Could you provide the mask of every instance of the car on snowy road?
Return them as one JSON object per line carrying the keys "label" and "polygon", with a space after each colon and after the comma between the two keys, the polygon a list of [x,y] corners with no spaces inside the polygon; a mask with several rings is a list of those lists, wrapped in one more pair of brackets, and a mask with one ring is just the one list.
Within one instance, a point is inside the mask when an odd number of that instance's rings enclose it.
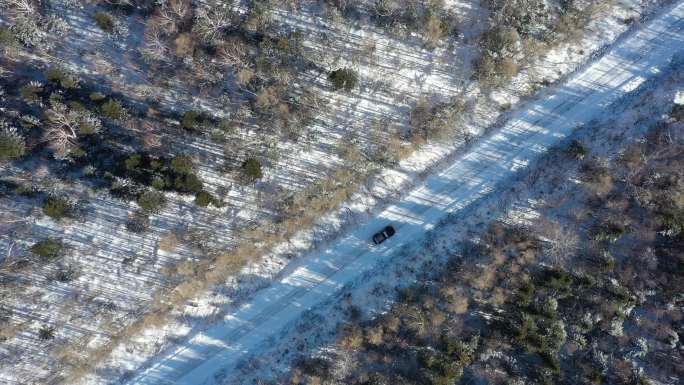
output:
{"label": "car on snowy road", "polygon": [[373,242],[377,245],[382,243],[389,238],[393,236],[396,232],[393,226],[389,225],[382,230],[373,235],[372,240],[373,238]]}

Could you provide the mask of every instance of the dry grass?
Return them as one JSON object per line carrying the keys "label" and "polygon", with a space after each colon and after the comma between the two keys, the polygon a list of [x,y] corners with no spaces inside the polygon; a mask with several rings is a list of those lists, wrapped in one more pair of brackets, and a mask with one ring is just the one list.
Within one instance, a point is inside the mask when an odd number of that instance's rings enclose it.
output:
{"label": "dry grass", "polygon": [[170,232],[161,237],[159,241],[159,246],[158,244],[159,249],[165,252],[171,252],[175,251],[179,241],[177,236],[174,232]]}
{"label": "dry grass", "polygon": [[187,57],[191,56],[194,50],[194,45],[193,40],[190,34],[186,33],[178,34],[178,37],[174,40],[175,50],[175,54],[179,57]]}

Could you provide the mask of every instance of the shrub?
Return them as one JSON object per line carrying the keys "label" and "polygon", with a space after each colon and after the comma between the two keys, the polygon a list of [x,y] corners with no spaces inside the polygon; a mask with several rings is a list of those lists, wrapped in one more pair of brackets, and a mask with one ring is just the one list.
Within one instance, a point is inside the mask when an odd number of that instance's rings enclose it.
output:
{"label": "shrub", "polygon": [[47,80],[51,82],[58,83],[63,79],[65,75],[63,71],[59,68],[55,67],[51,67],[44,72],[44,74]]}
{"label": "shrub", "polygon": [[55,332],[55,328],[51,326],[44,325],[39,330],[38,335],[41,340],[49,340],[54,338]]}
{"label": "shrub", "polygon": [[190,130],[194,129],[197,125],[198,124],[197,119],[198,119],[200,115],[198,112],[194,111],[189,111],[185,112],[181,121],[181,126],[185,129]]}
{"label": "shrub", "polygon": [[88,154],[80,147],[74,147],[69,151],[68,156],[73,159],[76,159],[85,157]]}
{"label": "shrub", "polygon": [[174,185],[175,189],[179,192],[186,193],[197,193],[201,191],[203,187],[202,181],[194,174],[185,174],[177,177],[174,181]]}
{"label": "shrub", "polygon": [[158,177],[154,177],[151,183],[151,187],[152,187],[158,190],[164,190],[167,186],[167,184],[164,178]]}
{"label": "shrub", "polygon": [[684,121],[684,104],[677,104],[675,105],[674,105],[671,111],[670,116],[678,121]]}
{"label": "shrub", "polygon": [[150,169],[154,170],[158,170],[163,166],[163,162],[161,160],[157,159],[150,159],[149,165]]}
{"label": "shrub", "polygon": [[65,283],[72,281],[76,276],[76,271],[72,266],[69,266],[61,268],[60,269],[56,271],[54,275],[54,279],[60,282]]}
{"label": "shrub", "polygon": [[70,109],[76,112],[81,113],[85,113],[88,111],[87,109],[81,102],[77,101],[72,101],[68,103]]}
{"label": "shrub", "polygon": [[23,137],[13,132],[5,131],[0,131],[0,161],[2,161],[19,158],[25,154],[25,142]]}
{"label": "shrub", "polygon": [[41,100],[39,93],[43,90],[41,86],[34,84],[28,84],[23,86],[19,90],[20,95],[22,99],[28,103],[39,103]]}
{"label": "shrub", "polygon": [[102,114],[106,117],[113,120],[121,120],[125,115],[125,111],[121,104],[115,100],[111,99],[104,103],[101,107]]}
{"label": "shrub", "polygon": [[130,156],[124,161],[126,169],[132,171],[138,168],[138,167],[141,163],[143,157],[139,154],[134,154]]}
{"label": "shrub", "polygon": [[593,183],[600,183],[604,177],[610,176],[610,171],[605,165],[601,163],[599,159],[591,159],[586,161],[581,165],[579,170],[582,174],[583,179],[588,182]]}
{"label": "shrub", "polygon": [[62,88],[69,89],[78,88],[78,83],[77,79],[71,76],[66,73],[61,69],[57,67],[51,67],[44,72],[46,79],[51,82],[61,85]]}
{"label": "shrub", "polygon": [[72,211],[69,202],[65,198],[59,197],[49,197],[46,201],[43,207],[43,213],[48,216],[56,220],[62,219],[62,218],[70,216]]}
{"label": "shrub", "polygon": [[153,190],[144,193],[139,197],[137,201],[139,205],[144,211],[154,213],[158,213],[164,206],[166,202],[164,195],[160,192]]}
{"label": "shrub", "polygon": [[258,180],[263,176],[261,164],[258,159],[254,158],[248,158],[242,165],[242,173],[244,177],[248,182],[252,182]]}
{"label": "shrub", "polygon": [[189,156],[185,155],[180,155],[175,157],[171,160],[170,165],[171,169],[176,173],[181,174],[188,174],[192,173],[193,169],[193,165],[192,160]]}
{"label": "shrub", "polygon": [[679,236],[680,234],[684,233],[684,210],[675,210],[668,213],[664,216],[663,226],[666,235],[673,237]]}
{"label": "shrub", "polygon": [[350,91],[355,88],[358,84],[358,77],[357,73],[353,70],[348,68],[343,68],[330,72],[328,78],[332,83],[335,90],[343,89],[347,91]]}
{"label": "shrub", "polygon": [[13,47],[17,45],[17,40],[15,36],[9,28],[4,27],[0,27],[0,47]]}
{"label": "shrub", "polygon": [[22,185],[18,186],[15,190],[15,193],[22,196],[31,197],[35,196],[38,191],[36,187],[32,185],[28,184],[26,185]]}
{"label": "shrub", "polygon": [[424,140],[433,139],[442,139],[447,138],[456,116],[462,108],[461,105],[445,103],[433,104],[428,99],[420,99],[410,112],[410,122],[411,128],[410,135],[413,140],[420,139]]}
{"label": "shrub", "polygon": [[80,122],[78,126],[79,134],[84,135],[93,135],[99,132],[101,122],[97,121],[96,122],[84,120]]}
{"label": "shrub", "polygon": [[571,286],[573,282],[573,275],[564,270],[556,268],[548,268],[541,271],[537,278],[538,286],[553,290],[560,297],[567,297],[571,292]]}
{"label": "shrub", "polygon": [[69,75],[66,75],[60,82],[61,87],[65,89],[73,89],[78,88],[78,79],[73,76]]}
{"label": "shrub", "polygon": [[202,207],[206,207],[210,204],[212,204],[216,205],[215,200],[215,198],[209,193],[203,190],[199,192],[198,192],[195,197],[195,204],[198,206]]}
{"label": "shrub", "polygon": [[159,249],[166,252],[172,252],[176,249],[179,240],[177,235],[171,232],[164,235],[159,239]]}
{"label": "shrub", "polygon": [[104,31],[108,33],[113,33],[114,31],[115,24],[114,20],[112,16],[105,12],[98,12],[94,15],[94,19],[97,25]]}
{"label": "shrub", "polygon": [[181,58],[188,57],[192,55],[194,51],[194,41],[189,33],[182,33],[174,40],[175,50],[175,55]]}
{"label": "shrub", "polygon": [[105,95],[99,92],[94,92],[89,95],[90,100],[95,102],[99,102],[105,99],[106,97]]}
{"label": "shrub", "polygon": [[126,223],[126,229],[131,232],[136,233],[143,233],[149,229],[150,223],[149,216],[145,212],[137,211],[131,215],[130,215]]}
{"label": "shrub", "polygon": [[603,224],[595,226],[592,230],[591,233],[592,238],[597,241],[607,241],[613,243],[620,239],[625,233],[625,228],[620,224],[612,222],[608,222]]}
{"label": "shrub", "polygon": [[543,364],[554,374],[560,374],[561,370],[560,362],[556,354],[553,353],[546,350],[542,350],[538,352],[540,357]]}
{"label": "shrub", "polygon": [[430,46],[434,47],[438,42],[449,34],[451,28],[448,22],[441,20],[437,16],[433,15],[429,15],[426,21],[423,26],[423,33],[427,41]]}
{"label": "shrub", "polygon": [[341,327],[339,332],[338,343],[343,349],[350,350],[354,350],[359,348],[363,343],[363,334],[361,329],[358,325],[352,324],[346,324]]}
{"label": "shrub", "polygon": [[59,239],[53,238],[49,238],[38,242],[31,246],[30,251],[34,254],[46,260],[52,260],[58,258],[63,248],[63,242]]}

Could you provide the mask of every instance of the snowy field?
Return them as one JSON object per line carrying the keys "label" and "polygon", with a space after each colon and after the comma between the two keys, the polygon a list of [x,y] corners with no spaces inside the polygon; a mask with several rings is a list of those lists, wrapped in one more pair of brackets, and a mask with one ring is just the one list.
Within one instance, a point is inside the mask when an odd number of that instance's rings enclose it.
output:
{"label": "snowy field", "polygon": [[[575,129],[599,117],[601,113],[668,67],[673,55],[683,53],[684,5],[678,4],[621,41],[602,57],[540,100],[527,105],[502,127],[477,143],[462,157],[437,175],[429,177],[422,186],[414,190],[400,201],[389,206],[373,219],[359,225],[358,229],[329,245],[323,252],[312,255],[299,267],[266,290],[261,292],[237,311],[226,316],[222,322],[193,336],[189,341],[163,355],[130,383],[158,384],[163,383],[208,384],[217,372],[223,378],[229,378],[245,352],[252,353],[278,340],[283,327],[299,318],[306,312],[364,274],[416,244],[447,215],[459,212],[498,188],[548,149],[573,133]],[[381,246],[370,247],[368,240],[373,232],[390,222],[398,229],[398,234]]]}

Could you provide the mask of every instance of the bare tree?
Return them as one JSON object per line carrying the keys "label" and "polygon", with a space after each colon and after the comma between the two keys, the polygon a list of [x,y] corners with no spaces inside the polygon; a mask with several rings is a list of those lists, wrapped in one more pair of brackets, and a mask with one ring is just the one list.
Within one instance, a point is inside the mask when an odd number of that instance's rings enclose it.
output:
{"label": "bare tree", "polygon": [[218,55],[221,61],[227,65],[239,69],[248,67],[248,62],[247,57],[249,48],[246,45],[240,38],[230,38],[224,42],[219,49]]}
{"label": "bare tree", "polygon": [[224,7],[213,7],[209,8],[199,8],[195,17],[195,29],[203,40],[210,43],[216,41],[224,31],[224,29],[230,26],[232,21],[232,14],[231,10]]}
{"label": "bare tree", "polygon": [[191,9],[190,0],[170,0],[167,4],[168,9],[179,19],[183,19],[188,16]]}
{"label": "bare tree", "polygon": [[36,11],[33,0],[0,0],[0,9],[4,9],[8,10],[9,15],[13,17],[31,17]]}
{"label": "bare tree", "polygon": [[169,52],[168,44],[165,40],[163,31],[159,23],[150,22],[145,30],[144,37],[144,47],[140,49],[141,53],[148,58],[159,61],[163,61],[166,59]]}
{"label": "bare tree", "polygon": [[86,125],[94,132],[98,131],[101,126],[101,121],[90,114],[68,109],[64,104],[57,102],[53,102],[50,109],[45,112],[48,123],[45,127],[43,135],[43,141],[47,143],[54,151],[55,157],[60,158],[66,157],[74,147],[78,138],[80,132]]}

